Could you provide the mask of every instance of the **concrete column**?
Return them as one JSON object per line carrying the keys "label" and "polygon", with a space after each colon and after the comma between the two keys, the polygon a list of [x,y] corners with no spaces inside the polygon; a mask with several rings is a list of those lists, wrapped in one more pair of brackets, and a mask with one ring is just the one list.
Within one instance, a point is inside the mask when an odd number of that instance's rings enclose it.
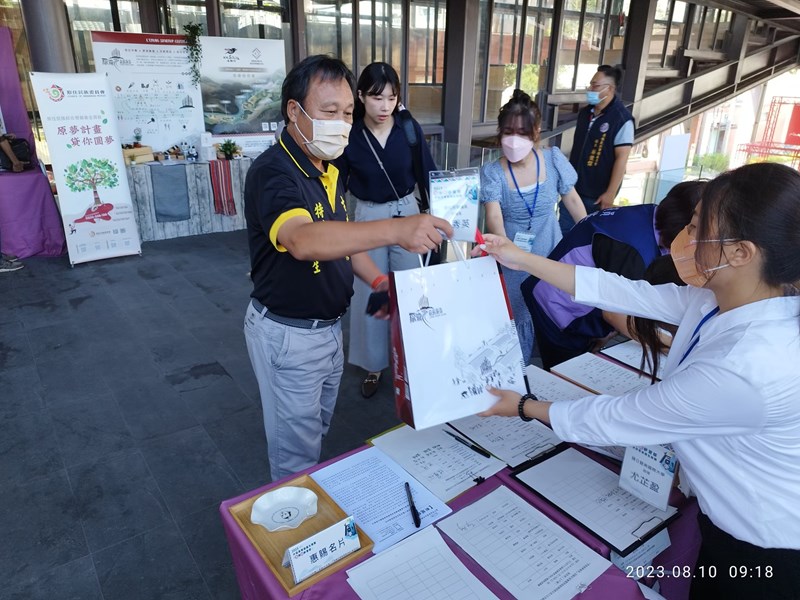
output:
{"label": "concrete column", "polygon": [[445,36],[446,59],[444,75],[443,117],[444,133],[444,141],[458,145],[458,157],[456,162],[459,167],[468,166],[472,132],[476,64],[478,43],[479,2],[475,0],[447,0],[447,26]]}
{"label": "concrete column", "polygon": [[622,59],[625,71],[621,89],[619,90],[621,99],[626,103],[633,102],[632,114],[638,123],[639,109],[637,101],[642,98],[648,64],[650,42],[657,4],[657,0],[637,0],[630,3],[630,13],[628,17],[627,30]]}
{"label": "concrete column", "polygon": [[76,72],[72,42],[67,17],[66,7],[61,0],[21,0],[20,4],[29,47],[32,67],[33,71],[68,73]]}

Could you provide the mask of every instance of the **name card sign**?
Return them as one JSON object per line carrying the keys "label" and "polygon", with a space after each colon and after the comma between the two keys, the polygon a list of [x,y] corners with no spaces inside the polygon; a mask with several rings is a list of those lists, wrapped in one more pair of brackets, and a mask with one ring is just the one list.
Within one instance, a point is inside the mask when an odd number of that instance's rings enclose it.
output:
{"label": "name card sign", "polygon": [[361,546],[353,517],[349,516],[344,519],[291,547],[287,549],[284,559],[284,566],[290,566],[292,571],[295,583],[299,583],[333,563],[358,550]]}
{"label": "name card sign", "polygon": [[666,510],[678,460],[670,445],[655,445],[653,446],[631,446],[626,448],[620,475],[619,486],[660,510]]}

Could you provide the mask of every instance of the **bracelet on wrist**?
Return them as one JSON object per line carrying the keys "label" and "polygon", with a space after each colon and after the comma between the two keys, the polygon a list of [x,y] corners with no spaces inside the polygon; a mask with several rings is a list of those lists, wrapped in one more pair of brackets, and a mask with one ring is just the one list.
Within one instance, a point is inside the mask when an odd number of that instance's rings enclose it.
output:
{"label": "bracelet on wrist", "polygon": [[380,285],[389,280],[388,275],[385,274],[381,274],[372,281],[371,286],[371,287],[373,291],[377,289]]}
{"label": "bracelet on wrist", "polygon": [[534,419],[525,415],[524,411],[524,407],[525,403],[529,400],[538,401],[538,398],[533,394],[529,393],[521,396],[518,406],[518,413],[521,420],[525,422],[529,422]]}

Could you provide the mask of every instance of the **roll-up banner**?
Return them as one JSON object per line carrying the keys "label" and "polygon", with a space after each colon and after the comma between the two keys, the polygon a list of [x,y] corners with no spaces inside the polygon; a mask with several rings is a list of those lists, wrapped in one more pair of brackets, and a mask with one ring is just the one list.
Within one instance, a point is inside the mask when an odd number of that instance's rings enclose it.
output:
{"label": "roll-up banner", "polygon": [[107,77],[103,74],[64,74],[33,72],[31,79],[50,153],[71,264],[140,253],[141,247],[127,179],[116,117]]}

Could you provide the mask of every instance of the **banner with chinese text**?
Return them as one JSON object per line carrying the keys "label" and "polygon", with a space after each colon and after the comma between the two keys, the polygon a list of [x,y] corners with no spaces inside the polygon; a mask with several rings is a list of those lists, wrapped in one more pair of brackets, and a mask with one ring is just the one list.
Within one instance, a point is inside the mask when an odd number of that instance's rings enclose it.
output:
{"label": "banner with chinese text", "polygon": [[50,153],[71,264],[139,253],[141,249],[108,81],[104,74],[75,74],[31,73],[31,80]]}
{"label": "banner with chinese text", "polygon": [[185,38],[181,35],[92,31],[92,45],[97,73],[107,73],[120,130],[121,142],[126,144],[138,142],[163,152],[175,145],[200,146],[200,135],[204,129],[202,100],[199,86],[192,83],[189,61]]}

